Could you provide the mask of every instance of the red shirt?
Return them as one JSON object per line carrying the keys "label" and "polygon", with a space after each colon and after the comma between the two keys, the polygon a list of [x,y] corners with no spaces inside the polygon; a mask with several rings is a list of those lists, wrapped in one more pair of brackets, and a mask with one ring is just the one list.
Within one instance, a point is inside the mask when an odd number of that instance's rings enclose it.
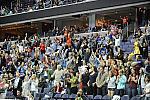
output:
{"label": "red shirt", "polygon": [[0,82],[0,90],[2,88],[3,89],[5,84],[2,82]]}
{"label": "red shirt", "polygon": [[40,49],[41,51],[45,51],[45,44],[43,43],[40,44]]}

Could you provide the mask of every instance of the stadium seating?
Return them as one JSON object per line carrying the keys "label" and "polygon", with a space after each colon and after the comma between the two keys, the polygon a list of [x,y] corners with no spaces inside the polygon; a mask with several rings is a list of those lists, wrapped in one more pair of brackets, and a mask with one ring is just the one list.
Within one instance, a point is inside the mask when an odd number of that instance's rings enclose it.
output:
{"label": "stadium seating", "polygon": [[101,99],[104,100],[111,100],[111,97],[107,95],[106,95]]}
{"label": "stadium seating", "polygon": [[102,96],[100,95],[96,95],[94,98],[94,100],[101,100],[102,98]]}
{"label": "stadium seating", "polygon": [[121,97],[121,100],[129,100],[129,96],[127,95],[125,95]]}

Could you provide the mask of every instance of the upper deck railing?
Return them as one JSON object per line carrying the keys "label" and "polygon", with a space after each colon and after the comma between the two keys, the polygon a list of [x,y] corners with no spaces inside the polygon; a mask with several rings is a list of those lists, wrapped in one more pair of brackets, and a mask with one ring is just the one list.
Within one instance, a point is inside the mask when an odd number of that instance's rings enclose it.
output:
{"label": "upper deck railing", "polygon": [[0,19],[0,25],[6,25],[22,23],[34,21],[38,21],[48,19],[55,19],[57,18],[70,16],[79,14],[94,13],[99,11],[103,11],[108,10],[117,9],[129,7],[141,5],[146,4],[150,4],[150,1],[148,0],[93,0],[95,1],[91,0],[93,1],[88,1],[71,4],[59,6],[38,10],[31,11],[27,12],[20,13],[6,16],[1,16]]}

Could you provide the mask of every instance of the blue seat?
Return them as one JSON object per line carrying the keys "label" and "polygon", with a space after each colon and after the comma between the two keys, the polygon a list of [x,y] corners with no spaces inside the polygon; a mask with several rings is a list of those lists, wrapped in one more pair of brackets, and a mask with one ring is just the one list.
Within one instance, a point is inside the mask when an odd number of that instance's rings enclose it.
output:
{"label": "blue seat", "polygon": [[55,94],[54,98],[56,99],[60,99],[61,98],[61,94]]}
{"label": "blue seat", "polygon": [[50,90],[50,88],[44,88],[44,93],[48,93]]}
{"label": "blue seat", "polygon": [[15,99],[15,96],[6,96],[5,99]]}
{"label": "blue seat", "polygon": [[121,97],[121,100],[129,100],[129,95],[125,95]]}
{"label": "blue seat", "polygon": [[93,95],[87,95],[87,97],[91,100],[94,98]]}
{"label": "blue seat", "polygon": [[38,93],[41,93],[42,89],[43,88],[38,88]]}
{"label": "blue seat", "polygon": [[40,98],[41,97],[41,93],[35,93],[35,97],[39,97]]}
{"label": "blue seat", "polygon": [[102,100],[111,100],[111,97],[107,95],[103,96]]}
{"label": "blue seat", "polygon": [[130,99],[131,100],[141,100],[140,97],[136,96],[135,96]]}
{"label": "blue seat", "polygon": [[39,97],[35,97],[34,100],[39,100],[40,98]]}
{"label": "blue seat", "polygon": [[45,94],[46,93],[40,93],[40,97],[43,98],[44,98]]}
{"label": "blue seat", "polygon": [[12,96],[13,94],[13,92],[9,91],[6,93],[6,96]]}
{"label": "blue seat", "polygon": [[101,100],[102,98],[102,96],[100,95],[96,95],[94,98],[94,100]]}
{"label": "blue seat", "polygon": [[71,99],[75,99],[77,95],[78,94],[72,94],[68,97]]}
{"label": "blue seat", "polygon": [[150,51],[150,47],[148,47],[148,51]]}
{"label": "blue seat", "polygon": [[61,98],[64,99],[69,99],[69,95],[67,94],[63,94]]}

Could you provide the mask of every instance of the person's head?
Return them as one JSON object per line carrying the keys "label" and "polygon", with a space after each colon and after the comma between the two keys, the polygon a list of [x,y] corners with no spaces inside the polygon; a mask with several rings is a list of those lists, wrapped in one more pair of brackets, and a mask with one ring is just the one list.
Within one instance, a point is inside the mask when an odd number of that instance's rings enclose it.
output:
{"label": "person's head", "polygon": [[22,68],[24,66],[24,62],[22,62],[21,64]]}
{"label": "person's head", "polygon": [[61,65],[57,65],[57,70],[61,70]]}
{"label": "person's head", "polygon": [[20,74],[17,70],[16,75],[16,77],[20,77]]}
{"label": "person's head", "polygon": [[102,67],[99,67],[99,72],[102,73],[104,72],[104,67],[100,66]]}
{"label": "person's head", "polygon": [[112,77],[113,75],[112,71],[109,71],[109,76]]}
{"label": "person's head", "polygon": [[29,77],[27,76],[24,77],[24,82],[28,81],[29,79]]}
{"label": "person's head", "polygon": [[121,68],[119,71],[119,74],[120,76],[124,74],[124,72]]}
{"label": "person's head", "polygon": [[21,96],[21,91],[17,90],[17,96]]}
{"label": "person's head", "polygon": [[145,77],[145,82],[148,83],[150,82],[150,75],[145,74],[147,75]]}
{"label": "person's head", "polygon": [[71,72],[71,77],[77,76],[76,75],[76,73],[75,72]]}
{"label": "person's head", "polygon": [[35,80],[36,78],[36,74],[33,74],[31,77],[32,80]]}
{"label": "person's head", "polygon": [[131,68],[131,74],[135,74],[135,69]]}
{"label": "person's head", "polygon": [[79,89],[77,95],[79,97],[81,97],[83,93],[82,89]]}
{"label": "person's head", "polygon": [[116,65],[117,63],[117,61],[115,60],[113,60],[113,64]]}
{"label": "person's head", "polygon": [[139,72],[142,76],[144,73],[144,68],[140,68]]}

